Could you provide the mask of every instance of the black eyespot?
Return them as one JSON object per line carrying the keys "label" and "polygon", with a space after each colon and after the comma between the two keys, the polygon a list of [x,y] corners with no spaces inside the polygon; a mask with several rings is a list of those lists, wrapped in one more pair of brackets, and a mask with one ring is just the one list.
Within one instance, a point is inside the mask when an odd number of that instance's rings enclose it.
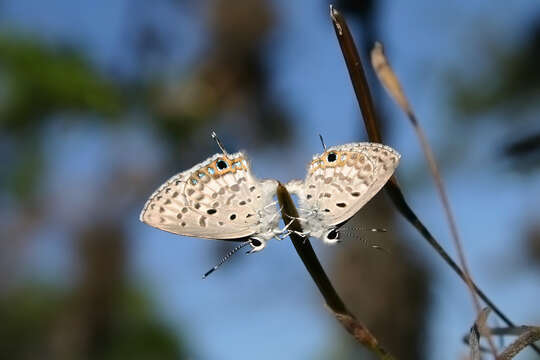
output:
{"label": "black eyespot", "polygon": [[347,206],[346,203],[337,203],[336,206],[343,208]]}
{"label": "black eyespot", "polygon": [[207,212],[207,214],[211,215],[216,213],[218,211],[215,209],[209,209],[205,212]]}
{"label": "black eyespot", "polygon": [[332,152],[328,154],[327,158],[328,162],[333,162],[337,160],[337,155],[333,152]]}
{"label": "black eyespot", "polygon": [[222,170],[227,168],[228,166],[227,162],[226,162],[223,160],[218,160],[216,164],[219,170]]}
{"label": "black eyespot", "polygon": [[262,245],[262,242],[259,240],[255,239],[251,239],[251,245],[255,247],[258,247]]}
{"label": "black eyespot", "polygon": [[327,209],[327,208],[322,211],[326,212],[330,212],[330,209]]}
{"label": "black eyespot", "polygon": [[236,218],[236,214],[232,214],[231,216],[230,214],[230,220],[235,220]]}
{"label": "black eyespot", "polygon": [[327,235],[327,238],[331,240],[338,239],[339,239],[339,232],[335,229],[331,230]]}

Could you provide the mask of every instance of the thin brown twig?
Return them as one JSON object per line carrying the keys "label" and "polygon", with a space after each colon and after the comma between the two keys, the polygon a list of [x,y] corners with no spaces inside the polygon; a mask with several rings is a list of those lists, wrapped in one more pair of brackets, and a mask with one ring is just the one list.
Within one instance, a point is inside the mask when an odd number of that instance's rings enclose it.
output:
{"label": "thin brown twig", "polygon": [[[332,20],[338,41],[342,51],[355,93],[358,102],[362,113],[364,122],[370,141],[381,143],[382,141],[380,133],[377,126],[377,122],[373,103],[360,58],[353,39],[344,17],[334,7],[330,6],[330,16]],[[462,270],[427,229],[407,203],[395,176],[392,176],[385,186],[384,189],[402,216],[411,223],[428,243],[461,279],[465,281],[465,276]],[[473,281],[472,284],[478,296],[510,327],[515,327],[515,325],[487,296]],[[540,349],[533,344],[530,345],[540,355]]]}
{"label": "thin brown twig", "polygon": [[486,325],[489,314],[489,308],[484,308],[471,328],[469,336],[465,337],[466,343],[470,346],[471,360],[480,360],[480,352],[485,350],[479,345],[480,337],[487,333],[494,335],[513,335],[519,337],[504,349],[496,358],[498,360],[508,360],[512,359],[522,350],[536,341],[540,340],[540,327],[532,326],[526,326],[499,328],[491,328],[486,331],[487,325]]}
{"label": "thin brown twig", "polygon": [[470,356],[471,360],[480,360],[480,337],[482,333],[485,333],[487,319],[489,315],[490,309],[486,307],[479,313],[473,325],[470,330],[470,333],[468,338],[468,342],[470,349]]}
{"label": "thin brown twig", "polygon": [[514,358],[521,350],[539,340],[540,340],[540,327],[523,327],[525,331],[512,343],[499,354],[496,360],[508,360]]}
{"label": "thin brown twig", "polygon": [[292,232],[289,235],[296,250],[301,259],[325,300],[327,306],[342,325],[358,342],[377,355],[379,359],[388,360],[396,359],[380,345],[377,340],[371,333],[368,328],[361,324],[347,308],[335,290],[332,284],[324,271],[311,245],[309,239],[296,234],[295,232],[303,232],[302,228],[298,220],[298,212],[290,195],[285,187],[279,183],[277,190],[277,197],[282,210],[282,216],[285,223],[289,223],[290,219],[295,219],[289,227]]}
{"label": "thin brown twig", "polygon": [[[411,123],[419,139],[421,146],[426,158],[443,206],[454,244],[456,248],[461,267],[478,316],[481,314],[482,309],[477,295],[474,289],[473,283],[456,222],[440,172],[431,147],[423,130],[416,117],[414,112],[407,99],[398,79],[384,54],[382,44],[376,43],[371,53],[371,59],[372,65],[380,81],[394,100],[398,103],[400,108],[404,111]],[[497,356],[497,350],[489,333],[485,334],[495,359]]]}

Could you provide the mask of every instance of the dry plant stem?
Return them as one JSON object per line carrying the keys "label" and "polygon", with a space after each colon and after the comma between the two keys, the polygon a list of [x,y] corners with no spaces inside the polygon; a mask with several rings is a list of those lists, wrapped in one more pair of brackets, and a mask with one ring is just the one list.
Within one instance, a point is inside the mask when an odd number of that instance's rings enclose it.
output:
{"label": "dry plant stem", "polygon": [[[336,9],[330,6],[330,14],[338,41],[342,50],[343,54],[361,111],[368,135],[369,141],[381,143],[382,141],[380,133],[376,124],[376,117],[370,91],[368,87],[362,64],[351,34],[344,18]],[[461,278],[465,281],[465,275],[461,269],[442,247],[423,224],[410,207],[406,201],[395,176],[392,176],[384,188],[398,210],[417,230],[432,247],[454,271]],[[480,298],[509,326],[515,327],[514,323],[493,303],[477,285],[472,282],[473,287]],[[533,344],[530,345],[540,354],[540,349]]]}
{"label": "dry plant stem", "polygon": [[485,331],[487,319],[489,315],[490,309],[486,307],[480,311],[475,322],[471,328],[470,333],[468,339],[470,350],[470,356],[471,360],[481,360],[480,351],[480,333],[489,333]]}
{"label": "dry plant stem", "polygon": [[527,330],[523,333],[511,344],[498,355],[497,360],[506,360],[514,358],[519,352],[527,346],[532,344],[540,339],[540,327],[525,327]]}
{"label": "dry plant stem", "polygon": [[[463,270],[465,281],[469,289],[478,317],[481,313],[481,305],[474,288],[468,265],[465,257],[462,242],[458,230],[454,215],[451,209],[450,203],[433,152],[425,134],[416,117],[401,87],[399,80],[393,71],[384,54],[381,43],[376,43],[374,48],[371,53],[371,57],[372,65],[376,72],[379,79],[388,92],[399,105],[401,109],[405,112],[418,136],[422,149],[425,155],[437,188],[450,229],[451,234],[457,251],[461,267]],[[487,332],[485,333],[494,357],[497,356],[496,348],[487,328],[485,328]]]}
{"label": "dry plant stem", "polygon": [[[540,339],[540,327],[526,326],[521,326],[517,327],[491,328],[489,332],[493,335],[513,335],[519,337],[498,355],[497,360],[505,360],[514,358],[517,354],[527,346],[532,344]],[[470,335],[464,339],[471,347],[471,354],[473,354],[473,346],[477,348],[474,352],[475,356],[478,351],[486,351],[478,344],[480,337],[480,332],[477,327],[478,321],[475,324],[471,329]],[[472,357],[471,360],[476,360],[477,357]]]}
{"label": "dry plant stem", "polygon": [[470,330],[470,334],[468,338],[468,341],[470,349],[470,360],[481,360],[480,351],[480,345],[479,343],[480,335],[476,326],[472,326]]}
{"label": "dry plant stem", "polygon": [[373,142],[383,143],[375,121],[368,121],[365,119],[376,119],[376,116],[371,95],[361,61],[352,36],[344,18],[331,4],[330,7],[330,16],[332,20],[338,41],[343,54],[350,77],[364,120],[369,139]]}
{"label": "dry plant stem", "polygon": [[[344,327],[357,341],[376,354],[381,359],[392,360],[395,358],[379,345],[377,340],[366,327],[359,322],[348,310],[331,283],[323,269],[308,239],[291,232],[290,237],[297,252],[315,283],[319,289],[325,300],[327,306]],[[284,186],[280,183],[277,189],[277,196],[279,203],[282,208],[282,216],[285,223],[289,222],[291,218],[298,218],[298,212],[290,195]],[[302,232],[302,228],[297,219],[289,226],[289,230]]]}

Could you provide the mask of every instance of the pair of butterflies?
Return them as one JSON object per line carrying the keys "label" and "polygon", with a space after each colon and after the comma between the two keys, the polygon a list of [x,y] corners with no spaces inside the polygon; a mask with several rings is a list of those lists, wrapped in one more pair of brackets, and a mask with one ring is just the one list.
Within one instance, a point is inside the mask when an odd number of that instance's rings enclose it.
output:
{"label": "pair of butterflies", "polygon": [[[281,229],[279,225],[280,211],[274,198],[278,184],[277,180],[259,180],[252,175],[249,163],[244,153],[240,152],[232,154],[226,152],[214,133],[213,136],[224,153],[214,155],[203,162],[170,178],[151,195],[140,214],[140,220],[148,225],[176,234],[200,238],[243,241],[252,247],[251,252],[261,251],[271,238],[281,239],[289,234],[288,225]],[[293,180],[286,184],[287,190],[298,198],[299,221],[305,231],[299,235],[316,237],[327,243],[339,242],[339,228],[362,208],[384,185],[392,175],[399,162],[400,154],[390,147],[381,144],[362,142],[331,147],[313,157],[304,180]]]}

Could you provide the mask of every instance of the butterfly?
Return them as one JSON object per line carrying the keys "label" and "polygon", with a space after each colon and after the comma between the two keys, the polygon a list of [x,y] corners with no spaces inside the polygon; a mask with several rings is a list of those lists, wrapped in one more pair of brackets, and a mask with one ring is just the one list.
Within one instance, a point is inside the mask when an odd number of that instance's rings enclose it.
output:
{"label": "butterfly", "polygon": [[316,237],[330,244],[338,242],[340,237],[339,228],[363,207],[384,185],[393,174],[400,160],[400,154],[389,146],[376,143],[361,142],[346,144],[325,149],[325,153],[315,155],[308,167],[308,172],[304,181],[294,180],[286,184],[287,190],[298,197],[300,221],[304,232],[299,235]]}
{"label": "butterfly", "polygon": [[[231,251],[214,270],[244,245],[252,245],[249,253],[261,251],[272,237],[281,240],[291,232],[288,228],[294,218],[281,230],[279,226],[280,210],[275,199],[278,183],[275,179],[259,180],[252,175],[249,162],[243,152],[228,154],[214,132],[212,136],[222,151],[189,169],[173,176],[158,188],[148,199],[140,215],[140,221],[156,228],[176,234],[201,238],[239,241],[243,242]],[[380,144],[363,142],[347,144],[329,148],[322,154],[315,155],[309,166],[305,181],[294,180],[286,184],[287,190],[298,197],[300,215],[299,220],[304,230],[300,235],[317,237],[327,243],[339,242],[339,229],[349,219],[383,187],[399,163],[400,155],[390,147]]]}
{"label": "butterfly", "polygon": [[176,234],[201,238],[240,241],[248,239],[245,243],[252,246],[252,252],[261,251],[265,246],[267,241],[281,233],[279,229],[279,211],[276,206],[277,202],[273,200],[278,183],[274,180],[258,180],[252,175],[246,155],[241,152],[230,154],[225,152],[216,154],[199,164],[172,177],[163,184],[149,197],[140,215],[140,221],[156,228]]}

